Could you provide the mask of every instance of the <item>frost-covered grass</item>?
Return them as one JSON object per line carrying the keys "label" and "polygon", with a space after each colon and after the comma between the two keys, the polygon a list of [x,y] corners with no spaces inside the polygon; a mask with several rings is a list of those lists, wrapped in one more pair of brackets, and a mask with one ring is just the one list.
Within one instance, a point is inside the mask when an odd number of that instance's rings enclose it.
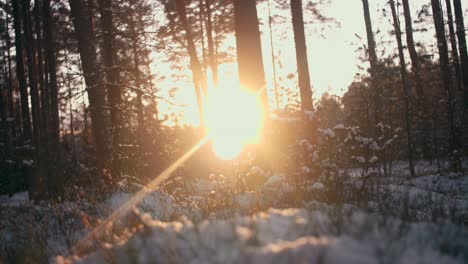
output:
{"label": "frost-covered grass", "polygon": [[58,263],[164,263],[168,262],[177,263],[394,263],[466,263],[468,259],[468,234],[466,229],[449,223],[409,223],[396,219],[365,213],[350,205],[339,207],[330,206],[322,203],[313,202],[306,205],[304,209],[271,209],[248,216],[236,216],[227,220],[209,219],[196,224],[185,218],[170,222],[155,221],[147,214],[140,215],[141,223],[131,235],[124,237],[115,237],[113,241],[105,243],[96,251],[81,257],[58,258]]}
{"label": "frost-covered grass", "polygon": [[[300,165],[294,174],[267,171],[251,164],[238,175],[228,176],[213,173],[201,178],[174,177],[158,190],[152,192],[137,205],[138,213],[131,212],[89,241],[83,241],[84,236],[103,219],[119,208],[135,194],[127,182],[99,199],[92,199],[81,189],[79,199],[53,204],[29,202],[27,192],[10,197],[0,197],[0,262],[41,263],[57,261],[61,263],[157,263],[161,262],[188,263],[287,263],[291,262],[322,263],[468,263],[468,176],[446,173],[438,176],[434,165],[418,163],[417,169],[422,175],[412,179],[407,177],[405,162],[395,162],[393,176],[375,176],[364,181],[367,176],[361,173],[352,174],[361,169],[350,169],[351,174],[342,173],[331,182],[328,177],[317,176],[312,166]],[[85,245],[77,252],[76,244]]]}

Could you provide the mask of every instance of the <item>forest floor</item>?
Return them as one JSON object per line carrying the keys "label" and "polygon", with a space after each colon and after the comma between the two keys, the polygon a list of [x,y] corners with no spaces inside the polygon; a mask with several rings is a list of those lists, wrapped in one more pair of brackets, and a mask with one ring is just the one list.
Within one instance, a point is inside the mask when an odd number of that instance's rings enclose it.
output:
{"label": "forest floor", "polygon": [[[312,194],[306,198],[296,200],[297,187],[284,175],[265,175],[265,180],[256,191],[239,191],[229,190],[233,186],[221,175],[211,175],[205,179],[186,181],[184,195],[177,195],[161,190],[153,191],[142,200],[135,209],[121,219],[106,227],[104,234],[84,241],[85,235],[103,219],[126,203],[135,193],[121,188],[99,201],[82,200],[55,204],[34,204],[29,201],[27,193],[18,193],[12,197],[0,196],[0,262],[31,263],[45,262],[73,263],[254,263],[468,263],[468,175],[448,173],[437,175],[433,166],[423,162],[418,163],[417,170],[420,176],[409,180],[403,180],[408,172],[403,162],[395,164],[394,177],[381,178],[371,187],[376,189],[357,202],[333,203],[323,198],[328,186],[319,182],[309,182],[307,188]],[[261,169],[254,167],[253,172],[262,174]],[[84,245],[84,249],[77,250],[76,244]],[[357,188],[355,182],[348,188]]]}

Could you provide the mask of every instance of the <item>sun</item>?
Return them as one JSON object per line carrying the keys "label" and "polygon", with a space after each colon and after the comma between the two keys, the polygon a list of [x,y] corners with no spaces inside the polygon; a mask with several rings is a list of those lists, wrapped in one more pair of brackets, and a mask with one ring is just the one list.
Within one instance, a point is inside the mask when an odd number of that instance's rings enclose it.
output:
{"label": "sun", "polygon": [[208,97],[206,112],[206,124],[208,134],[212,141],[212,147],[215,154],[221,159],[226,160],[230,160],[238,156],[246,145],[258,142],[260,135],[262,124],[262,110],[260,100],[256,93],[252,93],[238,87],[230,88],[220,88],[211,91]]}

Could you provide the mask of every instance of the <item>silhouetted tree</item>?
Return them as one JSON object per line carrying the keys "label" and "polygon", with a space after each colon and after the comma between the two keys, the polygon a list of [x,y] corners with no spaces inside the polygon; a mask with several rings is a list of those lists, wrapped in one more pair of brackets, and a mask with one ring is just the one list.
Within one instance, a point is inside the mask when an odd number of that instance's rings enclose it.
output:
{"label": "silhouetted tree", "polygon": [[90,2],[85,3],[78,0],[69,0],[70,6],[71,14],[78,44],[78,50],[80,54],[84,77],[86,83],[89,102],[96,153],[97,166],[102,171],[108,164],[110,157],[110,151],[108,142],[107,121],[107,114],[105,108],[105,91],[102,86],[101,76],[98,65],[96,49],[95,45],[96,43],[94,28],[93,10]]}
{"label": "silhouetted tree", "polygon": [[241,85],[245,88],[252,91],[258,92],[262,102],[265,113],[266,115],[268,112],[268,106],[267,95],[265,87],[265,76],[262,55],[260,34],[259,27],[256,4],[256,0],[234,0],[235,25],[236,45],[239,76]]}
{"label": "silhouetted tree", "polygon": [[297,68],[298,76],[298,80],[300,92],[302,111],[309,111],[313,109],[312,98],[312,92],[310,82],[309,69],[308,65],[307,50],[305,35],[304,30],[304,26],[302,6],[302,0],[291,0],[290,5],[291,3],[292,25],[293,23],[294,36],[296,51]]}
{"label": "silhouetted tree", "polygon": [[452,165],[454,169],[458,169],[459,161],[458,139],[456,131],[455,117],[453,92],[451,88],[451,75],[449,65],[448,48],[446,40],[444,21],[443,13],[441,7],[439,0],[431,0],[431,2],[433,13],[433,18],[435,26],[439,55],[439,60],[440,68],[442,79],[442,83],[446,96],[449,126],[450,142],[450,151],[449,155],[452,159]]}
{"label": "silhouetted tree", "polygon": [[116,51],[114,43],[116,42],[112,11],[113,9],[111,0],[98,0],[99,8],[101,16],[103,35],[103,42],[104,48],[102,49],[103,65],[105,69],[106,85],[110,108],[110,115],[112,134],[112,156],[113,154],[112,163],[112,175],[115,177],[120,175],[120,168],[119,163],[120,157],[120,147],[119,149],[121,132],[121,107],[122,102],[121,89],[118,83],[119,73],[119,69],[116,64]]}
{"label": "silhouetted tree", "polygon": [[408,154],[409,166],[411,177],[415,176],[413,161],[413,147],[411,127],[411,117],[409,101],[409,87],[405,59],[402,41],[402,36],[400,24],[397,13],[394,0],[390,0],[389,3],[391,8],[394,28],[397,42],[398,46],[398,52],[400,64],[400,70],[402,82],[403,93],[405,122],[407,135],[407,140]]}
{"label": "silhouetted tree", "polygon": [[[377,74],[378,60],[376,52],[376,45],[373,32],[368,0],[362,0],[364,14],[364,18],[366,29],[367,40],[368,44],[367,49],[370,66],[371,83],[371,87],[373,96],[374,118],[374,124],[380,123],[381,119],[382,97],[382,92],[379,85],[377,83]],[[371,130],[375,130],[372,127]]]}
{"label": "silhouetted tree", "polygon": [[20,0],[12,0],[12,7],[14,23],[16,55],[16,64],[17,78],[19,86],[20,95],[21,103],[21,110],[22,130],[23,140],[28,140],[32,139],[32,132],[30,115],[28,93],[25,74],[24,68],[23,53],[23,46],[22,23],[21,18],[20,7],[18,1]]}

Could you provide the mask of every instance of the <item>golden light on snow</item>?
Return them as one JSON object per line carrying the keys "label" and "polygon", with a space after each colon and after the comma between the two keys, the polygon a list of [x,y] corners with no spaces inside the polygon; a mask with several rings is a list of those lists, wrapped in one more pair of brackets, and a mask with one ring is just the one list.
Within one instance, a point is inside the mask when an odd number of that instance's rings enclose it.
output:
{"label": "golden light on snow", "polygon": [[262,124],[262,114],[260,100],[256,93],[252,93],[242,89],[238,85],[233,88],[224,87],[212,90],[208,98],[206,116],[206,123],[208,135],[212,141],[213,152],[221,159],[226,160],[232,159],[239,155],[243,148],[247,145],[258,141]]}

